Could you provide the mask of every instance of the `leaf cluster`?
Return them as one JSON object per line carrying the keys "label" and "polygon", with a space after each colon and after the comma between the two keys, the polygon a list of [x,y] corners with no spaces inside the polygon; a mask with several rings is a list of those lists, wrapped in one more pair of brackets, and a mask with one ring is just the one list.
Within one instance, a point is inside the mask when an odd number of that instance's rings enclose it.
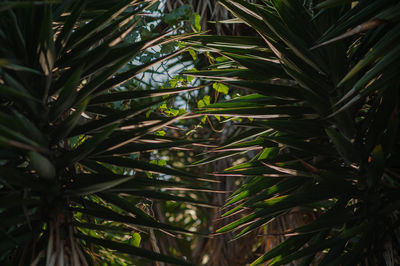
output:
{"label": "leaf cluster", "polygon": [[252,264],[282,265],[301,258],[304,266],[314,262],[323,265],[390,264],[391,259],[398,262],[399,219],[397,214],[400,202],[398,191],[400,183],[399,154],[399,67],[399,3],[395,1],[323,1],[314,7],[302,1],[275,0],[254,4],[241,0],[219,0],[222,4],[240,20],[258,32],[258,36],[195,36],[188,42],[195,47],[228,58],[210,69],[189,74],[226,84],[231,89],[244,89],[251,94],[220,103],[208,104],[199,113],[207,115],[245,117],[255,120],[236,124],[246,130],[215,150],[219,154],[208,161],[224,158],[240,153],[257,150],[258,154],[249,161],[227,169],[218,175],[225,176],[245,177],[244,184],[227,200],[225,217],[251,210],[248,214],[221,228],[217,232],[236,231],[238,238],[271,222],[277,217],[301,210],[313,211],[317,218],[309,224],[279,233],[289,237],[286,241],[255,260]]}
{"label": "leaf cluster", "polygon": [[[146,116],[146,112],[153,106],[162,103],[164,99],[195,88],[157,89],[142,90],[125,86],[126,82],[155,65],[178,55],[180,50],[142,63],[137,60],[147,49],[171,43],[184,37],[172,35],[163,29],[155,30],[152,35],[134,38],[146,8],[150,8],[156,1],[121,0],[99,1],[78,0],[74,1],[30,1],[1,2],[0,7],[0,156],[1,231],[0,260],[3,264],[23,265],[29,264],[70,265],[96,264],[100,262],[125,263],[111,255],[107,250],[113,250],[133,256],[183,265],[190,265],[186,261],[164,255],[139,247],[140,235],[148,229],[188,233],[192,232],[155,220],[143,202],[152,200],[181,201],[199,204],[203,203],[191,197],[179,196],[163,191],[162,188],[178,189],[182,187],[196,189],[191,183],[198,178],[186,171],[175,169],[162,164],[155,164],[138,156],[143,152],[189,145],[194,141],[176,139],[154,133],[177,120],[155,113]],[[178,177],[179,181],[158,179],[158,174]],[[147,172],[156,173],[149,179]]]}

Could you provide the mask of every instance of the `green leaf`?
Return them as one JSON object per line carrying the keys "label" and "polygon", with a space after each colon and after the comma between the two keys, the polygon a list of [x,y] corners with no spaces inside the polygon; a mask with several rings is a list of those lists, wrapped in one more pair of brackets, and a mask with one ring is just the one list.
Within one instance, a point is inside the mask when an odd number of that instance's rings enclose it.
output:
{"label": "green leaf", "polygon": [[141,242],[141,237],[139,233],[133,233],[131,236],[130,241],[129,239],[129,244],[135,247],[139,247]]}
{"label": "green leaf", "polygon": [[200,32],[201,30],[201,26],[200,22],[201,18],[199,14],[197,13],[193,13],[191,17],[190,18],[191,22],[194,27],[196,32]]}
{"label": "green leaf", "polygon": [[188,51],[194,61],[198,60],[197,59],[197,53],[192,49],[188,49]]}
{"label": "green leaf", "polygon": [[166,161],[161,159],[156,159],[158,160],[152,160],[149,162],[157,165],[162,166],[168,165],[167,164],[167,162]]}
{"label": "green leaf", "polygon": [[56,169],[53,163],[47,158],[39,153],[33,151],[29,151],[28,154],[29,160],[30,158],[30,163],[33,169],[36,170],[39,175],[44,178],[50,180],[54,180],[56,176]]}
{"label": "green leaf", "polygon": [[160,136],[165,136],[166,134],[166,132],[161,130],[162,131],[157,131],[156,130],[155,135]]}
{"label": "green leaf", "polygon": [[210,96],[206,95],[205,95],[202,100],[198,101],[199,102],[197,104],[198,108],[202,108],[210,104]]}
{"label": "green leaf", "polygon": [[221,83],[213,83],[213,87],[216,91],[226,95],[226,93],[227,95],[229,91],[229,87]]}

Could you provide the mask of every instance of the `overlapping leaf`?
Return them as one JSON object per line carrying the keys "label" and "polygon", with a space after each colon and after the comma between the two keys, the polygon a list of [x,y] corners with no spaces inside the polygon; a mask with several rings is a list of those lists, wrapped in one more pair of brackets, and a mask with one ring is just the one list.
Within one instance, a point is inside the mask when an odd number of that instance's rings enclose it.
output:
{"label": "overlapping leaf", "polygon": [[[258,93],[235,98],[225,102],[212,104],[202,108],[198,113],[252,118],[252,122],[242,122],[237,125],[247,130],[239,136],[228,141],[213,151],[221,154],[202,161],[206,162],[235,155],[240,151],[251,150],[256,144],[262,148],[250,161],[231,167],[215,175],[235,177],[246,177],[244,184],[230,198],[224,208],[228,208],[224,215],[228,217],[247,211],[247,215],[238,215],[236,220],[221,228],[217,232],[236,231],[240,237],[253,230],[269,224],[275,218],[295,210],[312,210],[317,217],[314,222],[280,233],[291,235],[288,239],[256,260],[252,264],[282,265],[303,258],[303,266],[318,262],[322,265],[357,264],[367,260],[390,263],[391,259],[398,260],[398,253],[389,259],[384,251],[375,248],[384,240],[394,246],[397,238],[388,236],[398,230],[398,217],[393,224],[393,213],[377,214],[387,205],[392,205],[392,189],[398,188],[398,181],[389,187],[386,180],[394,181],[399,174],[395,161],[399,153],[399,134],[393,135],[399,100],[399,69],[394,65],[398,57],[398,3],[394,1],[323,1],[314,9],[300,1],[265,1],[261,4],[252,4],[242,0],[219,0],[222,4],[241,20],[257,32],[259,37],[222,37],[198,36],[189,40],[193,47],[226,56],[223,66],[216,64],[209,69],[189,73],[200,77],[225,83],[231,87]],[[391,151],[385,153],[382,145],[388,142],[392,143]]]}
{"label": "overlapping leaf", "polygon": [[[129,34],[136,32],[145,9],[150,7],[156,2],[151,0],[95,1],[69,1],[3,2],[0,7],[0,87],[0,143],[1,147],[0,192],[2,242],[0,246],[0,261],[5,264],[87,265],[87,257],[81,252],[86,249],[99,257],[105,249],[112,249],[124,253],[149,259],[184,265],[190,263],[138,247],[138,241],[126,243],[124,234],[141,232],[141,228],[188,233],[194,233],[153,219],[142,202],[148,200],[180,201],[210,207],[214,206],[195,198],[171,190],[187,189],[193,192],[200,190],[205,191],[200,182],[192,183],[198,176],[167,166],[160,166],[138,157],[141,152],[186,146],[196,141],[155,136],[155,132],[181,118],[166,118],[156,112],[146,115],[149,109],[177,94],[198,89],[193,87],[175,89],[131,90],[125,83],[153,66],[178,55],[185,49],[161,56],[143,65],[137,58],[148,49],[179,40],[188,36],[176,36],[165,30],[155,31],[151,36],[137,40]],[[173,175],[186,178],[183,182],[171,180]],[[170,180],[164,180],[149,173],[169,176]]]}

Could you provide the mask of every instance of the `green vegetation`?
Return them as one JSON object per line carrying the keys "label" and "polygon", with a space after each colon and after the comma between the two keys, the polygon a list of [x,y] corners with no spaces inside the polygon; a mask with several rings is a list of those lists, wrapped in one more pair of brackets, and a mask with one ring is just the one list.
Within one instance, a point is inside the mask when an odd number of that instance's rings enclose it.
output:
{"label": "green vegetation", "polygon": [[398,259],[400,186],[398,112],[399,100],[399,29],[400,5],[395,1],[323,1],[312,9],[298,1],[266,1],[262,4],[251,4],[241,0],[220,0],[222,4],[245,23],[257,31],[259,37],[199,36],[191,40],[201,48],[221,54],[230,59],[210,70],[196,72],[197,75],[221,82],[232,88],[244,89],[253,94],[235,98],[226,102],[207,105],[201,114],[255,118],[253,122],[242,122],[237,126],[246,128],[245,132],[226,142],[219,148],[224,152],[259,147],[259,153],[247,162],[225,170],[222,175],[246,177],[243,186],[233,193],[226,205],[233,207],[223,215],[228,216],[248,209],[253,211],[221,228],[216,232],[237,231],[236,238],[240,238],[253,230],[266,225],[278,217],[301,210],[314,212],[316,219],[312,222],[280,233],[291,237],[254,261],[253,266],[267,261],[272,265],[282,265],[301,258],[304,266],[315,262],[321,265],[355,265],[362,264],[389,265]]}
{"label": "green vegetation", "polygon": [[[149,162],[139,157],[140,152],[183,146],[193,142],[188,140],[178,140],[153,133],[177,120],[153,112],[145,115],[150,108],[165,101],[164,96],[169,97],[196,88],[182,88],[163,90],[133,90],[129,81],[152,66],[179,54],[182,50],[153,59],[145,63],[135,60],[150,48],[174,42],[184,36],[172,36],[166,28],[155,29],[138,41],[132,40],[132,34],[140,30],[140,20],[146,8],[150,8],[154,1],[90,1],[82,0],[50,4],[45,2],[5,2],[1,4],[0,30],[2,67],[0,72],[1,104],[0,117],[1,151],[1,232],[0,261],[14,265],[40,264],[53,265],[79,265],[111,262],[123,265],[130,262],[130,257],[107,252],[106,248],[149,259],[188,265],[184,260],[167,256],[139,247],[141,227],[184,233],[191,233],[187,230],[159,222],[148,213],[144,200],[157,199],[198,202],[188,196],[180,197],[160,190],[166,187],[188,187],[196,177],[188,172]],[[147,177],[147,172],[177,176],[182,181],[160,180],[155,176]]]}
{"label": "green vegetation", "polygon": [[[215,36],[199,31],[204,24],[187,4],[165,15],[160,9],[165,1],[125,0],[66,0],[62,1],[0,1],[0,157],[0,262],[5,265],[146,265],[151,261],[183,265],[206,262],[202,258],[213,254],[200,252],[198,240],[209,234],[211,212],[201,207],[215,207],[221,177],[236,179],[237,190],[231,194],[223,208],[224,224],[215,233],[235,232],[235,238],[253,254],[241,254],[253,264],[283,265],[294,262],[298,265],[394,265],[400,263],[400,135],[399,131],[400,75],[400,4],[393,0],[327,1],[278,0],[264,1],[224,0],[217,1],[235,17],[224,23],[240,25],[248,35],[232,36]],[[284,241],[265,251],[270,226],[278,219],[310,214],[312,220],[272,233],[284,236]],[[184,72],[158,85],[155,79],[183,62],[188,63]],[[212,168],[217,162],[237,162],[224,170]],[[151,68],[162,63],[163,70]],[[174,237],[163,238],[165,233]]]}

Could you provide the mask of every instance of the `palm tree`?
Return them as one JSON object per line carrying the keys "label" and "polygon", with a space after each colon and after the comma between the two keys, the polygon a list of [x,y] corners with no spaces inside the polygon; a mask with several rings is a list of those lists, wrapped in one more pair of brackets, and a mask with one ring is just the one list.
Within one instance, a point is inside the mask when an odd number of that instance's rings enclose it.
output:
{"label": "palm tree", "polygon": [[[211,104],[202,109],[201,114],[242,117],[242,122],[238,126],[248,130],[218,148],[226,158],[226,152],[260,150],[250,161],[227,168],[220,175],[246,178],[242,187],[232,194],[226,205],[225,218],[240,213],[246,214],[219,229],[219,233],[235,231],[238,238],[271,225],[272,221],[297,212],[310,214],[310,218],[278,234],[286,238],[283,242],[257,258],[252,264],[281,265],[301,259],[302,266],[317,263],[324,265],[394,265],[399,263],[399,209],[400,199],[398,191],[400,186],[398,113],[399,95],[399,30],[400,4],[396,1],[341,1],[337,0],[319,1],[264,1],[260,5],[241,0],[219,0],[238,19],[258,32],[259,36],[198,36],[191,39],[192,45],[224,56],[229,59],[209,69],[190,74],[226,84],[232,88],[243,89],[253,93],[221,103]],[[265,244],[261,243],[255,252],[262,252]]]}
{"label": "palm tree", "polygon": [[[1,145],[0,174],[0,224],[2,239],[0,246],[0,261],[5,265],[82,265],[106,263],[124,263],[131,261],[131,256],[183,265],[190,265],[185,261],[163,255],[140,247],[141,232],[147,228],[182,233],[192,232],[155,220],[147,210],[147,202],[158,199],[202,203],[197,200],[186,196],[177,196],[161,190],[167,187],[171,189],[188,188],[197,177],[185,171],[150,163],[137,156],[141,152],[187,145],[193,142],[160,136],[153,133],[182,117],[166,117],[154,112],[145,114],[151,107],[178,93],[193,90],[197,88],[182,88],[166,90],[152,90],[130,89],[126,82],[156,64],[175,56],[185,50],[164,55],[142,65],[137,59],[146,49],[179,40],[185,36],[174,36],[162,29],[154,29],[150,36],[132,41],[132,33],[138,30],[137,25],[146,11],[156,1],[138,0],[111,0],[105,1],[79,0],[75,1],[20,1],[0,3],[0,141]],[[180,181],[158,179],[156,175],[149,178],[147,172],[179,177]]]}

